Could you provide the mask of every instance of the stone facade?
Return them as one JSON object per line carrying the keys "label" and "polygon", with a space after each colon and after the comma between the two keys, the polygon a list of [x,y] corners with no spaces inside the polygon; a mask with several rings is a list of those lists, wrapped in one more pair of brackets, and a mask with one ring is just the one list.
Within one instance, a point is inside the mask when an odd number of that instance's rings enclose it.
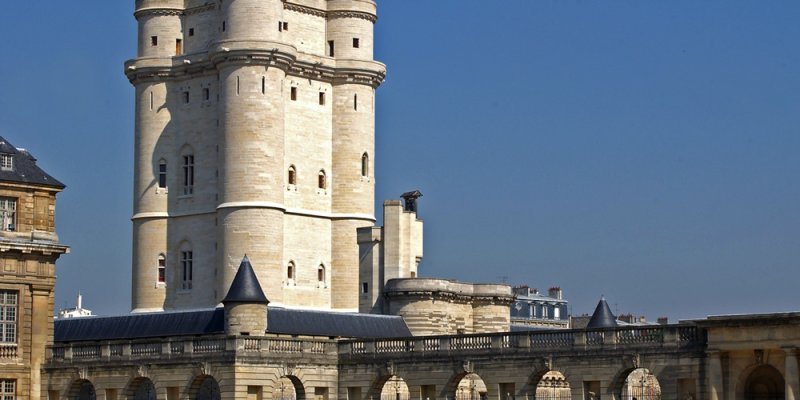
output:
{"label": "stone facade", "polygon": [[[385,75],[385,66],[373,60],[373,25],[376,19],[376,3],[365,0],[231,0],[137,0],[135,13],[139,26],[137,58],[126,63],[125,71],[136,92],[132,309],[139,311],[212,307],[218,304],[230,284],[241,257],[246,254],[259,266],[258,278],[275,305],[356,311],[358,307],[359,257],[355,229],[374,225],[374,95]],[[162,258],[166,266],[166,279],[159,279],[158,268]]]}
{"label": "stone facade", "polygon": [[[41,368],[45,361],[45,347],[53,344],[53,324],[55,269],[56,260],[68,251],[67,247],[60,244],[55,231],[55,210],[56,194],[65,187],[57,181],[36,180],[36,176],[51,178],[36,167],[34,158],[25,151],[14,148],[0,137],[0,151],[4,160],[0,178],[0,200],[3,224],[0,230],[0,326],[0,390],[5,399],[9,394],[23,400],[41,398]],[[11,160],[6,165],[6,156]]]}

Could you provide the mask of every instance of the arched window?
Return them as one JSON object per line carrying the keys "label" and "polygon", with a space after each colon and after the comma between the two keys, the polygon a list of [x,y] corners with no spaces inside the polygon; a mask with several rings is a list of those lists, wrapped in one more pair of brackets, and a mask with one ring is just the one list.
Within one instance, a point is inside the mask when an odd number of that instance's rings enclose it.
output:
{"label": "arched window", "polygon": [[193,251],[190,245],[184,244],[181,248],[180,256],[181,256],[181,288],[183,290],[191,290],[193,285]]}
{"label": "arched window", "polygon": [[166,259],[164,254],[159,254],[157,261],[157,282],[163,285],[166,281]]}
{"label": "arched window", "polygon": [[183,174],[182,178],[183,188],[183,195],[188,196],[193,194],[194,190],[194,178],[195,174],[194,170],[195,162],[194,155],[190,153],[185,153],[182,157],[183,161],[183,166],[182,170]]}
{"label": "arched window", "polygon": [[293,281],[295,278],[296,270],[295,265],[293,261],[290,261],[287,266],[287,281]]}
{"label": "arched window", "polygon": [[163,159],[159,161],[158,176],[158,187],[161,188],[166,188],[167,186],[167,162]]}
{"label": "arched window", "polygon": [[296,185],[296,169],[294,165],[291,165],[288,170],[288,184],[291,185]]}
{"label": "arched window", "polygon": [[326,174],[324,170],[320,170],[319,174],[318,175],[318,188],[321,189],[326,189],[327,185]]}
{"label": "arched window", "polygon": [[325,266],[322,264],[320,264],[318,268],[318,273],[317,275],[318,281],[320,284],[324,284],[325,282],[326,277],[325,276]]}
{"label": "arched window", "polygon": [[361,162],[361,173],[362,177],[368,177],[369,175],[369,157],[367,153],[366,152],[362,155]]}

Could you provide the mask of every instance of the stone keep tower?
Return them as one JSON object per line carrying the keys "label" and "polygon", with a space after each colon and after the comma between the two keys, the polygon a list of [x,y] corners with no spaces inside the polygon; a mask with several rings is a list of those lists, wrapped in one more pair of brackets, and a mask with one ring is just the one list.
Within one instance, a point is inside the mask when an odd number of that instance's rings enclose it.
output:
{"label": "stone keep tower", "polygon": [[222,300],[245,252],[257,267],[257,278],[274,305],[357,311],[359,259],[356,229],[374,225],[374,92],[385,77],[385,66],[373,60],[373,26],[376,20],[376,3],[368,0],[136,0],[135,16],[139,25],[137,58],[127,62],[124,69],[136,92],[135,132],[132,308],[136,311],[214,307]]}

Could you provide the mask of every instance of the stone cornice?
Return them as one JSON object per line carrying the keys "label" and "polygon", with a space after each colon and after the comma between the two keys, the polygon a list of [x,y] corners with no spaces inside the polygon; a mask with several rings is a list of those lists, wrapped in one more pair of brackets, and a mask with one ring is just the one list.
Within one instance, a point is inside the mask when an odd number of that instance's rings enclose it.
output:
{"label": "stone cornice", "polygon": [[145,9],[139,10],[134,13],[134,17],[138,20],[140,17],[149,16],[181,16],[184,14],[184,10],[179,9],[165,8],[151,8],[149,9]]}
{"label": "stone cornice", "polygon": [[332,11],[327,13],[327,17],[330,21],[331,19],[346,18],[357,18],[366,20],[375,23],[377,20],[377,16],[368,13],[355,11]]}
{"label": "stone cornice", "polygon": [[327,17],[327,12],[323,10],[318,9],[297,4],[286,2],[284,4],[284,9],[287,10],[307,14],[323,18]]}

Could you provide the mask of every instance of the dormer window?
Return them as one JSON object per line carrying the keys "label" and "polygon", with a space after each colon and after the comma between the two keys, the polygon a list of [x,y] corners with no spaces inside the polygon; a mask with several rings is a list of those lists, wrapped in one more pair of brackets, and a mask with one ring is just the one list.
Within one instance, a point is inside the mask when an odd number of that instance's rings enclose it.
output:
{"label": "dormer window", "polygon": [[17,199],[14,198],[0,197],[0,224],[3,224],[0,227],[0,231],[16,231],[16,217]]}
{"label": "dormer window", "polygon": [[9,154],[4,154],[0,155],[0,169],[4,171],[9,171],[13,170],[13,156]]}

